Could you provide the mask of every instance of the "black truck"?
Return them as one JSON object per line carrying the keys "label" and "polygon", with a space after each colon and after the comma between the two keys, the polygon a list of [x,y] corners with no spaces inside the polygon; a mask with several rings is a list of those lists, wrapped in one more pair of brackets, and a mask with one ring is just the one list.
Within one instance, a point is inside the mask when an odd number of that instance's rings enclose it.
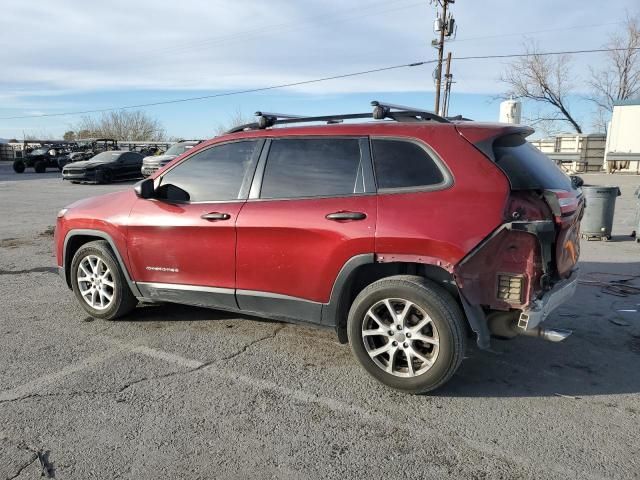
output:
{"label": "black truck", "polygon": [[[31,140],[24,142],[23,157],[15,160],[13,164],[13,168],[16,173],[23,173],[28,168],[33,168],[36,173],[43,173],[49,168],[54,168],[61,171],[57,160],[73,150],[74,146],[71,142]],[[41,145],[38,148],[32,149],[27,145],[36,143]]]}

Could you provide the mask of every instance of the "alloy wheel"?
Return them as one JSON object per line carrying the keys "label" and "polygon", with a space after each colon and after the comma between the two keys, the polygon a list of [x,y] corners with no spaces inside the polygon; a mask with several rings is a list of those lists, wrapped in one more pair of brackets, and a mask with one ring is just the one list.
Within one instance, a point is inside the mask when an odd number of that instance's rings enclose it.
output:
{"label": "alloy wheel", "polygon": [[78,265],[77,276],[77,283],[82,299],[92,308],[98,310],[104,310],[108,308],[113,301],[115,286],[113,274],[105,262],[99,257],[95,255],[88,255],[83,258]]}
{"label": "alloy wheel", "polygon": [[387,298],[376,303],[367,311],[362,322],[362,339],[368,355],[377,366],[389,374],[400,377],[413,377],[423,374],[431,368],[437,359],[439,351],[439,336],[437,328],[430,316],[418,305],[405,299],[393,298]]}

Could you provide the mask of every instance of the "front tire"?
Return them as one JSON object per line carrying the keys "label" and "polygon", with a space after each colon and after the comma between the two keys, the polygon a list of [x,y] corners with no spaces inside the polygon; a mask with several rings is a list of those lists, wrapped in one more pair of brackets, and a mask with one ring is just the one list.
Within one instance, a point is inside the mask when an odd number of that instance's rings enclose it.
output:
{"label": "front tire", "polygon": [[422,277],[414,276],[394,276],[377,281],[365,288],[355,299],[350,310],[347,325],[349,340],[354,355],[368,373],[382,383],[395,389],[415,394],[425,393],[436,389],[448,381],[457,370],[464,356],[466,341],[463,313],[454,298],[440,286]]}
{"label": "front tire", "polygon": [[107,242],[102,240],[90,242],[82,246],[74,255],[71,265],[71,276],[73,292],[83,308],[93,317],[106,320],[111,320],[124,316],[133,310],[138,302],[132,293],[122,270]]}
{"label": "front tire", "polygon": [[111,171],[107,169],[100,171],[100,174],[101,178],[100,183],[104,184],[108,184],[112,183],[113,179],[113,176]]}

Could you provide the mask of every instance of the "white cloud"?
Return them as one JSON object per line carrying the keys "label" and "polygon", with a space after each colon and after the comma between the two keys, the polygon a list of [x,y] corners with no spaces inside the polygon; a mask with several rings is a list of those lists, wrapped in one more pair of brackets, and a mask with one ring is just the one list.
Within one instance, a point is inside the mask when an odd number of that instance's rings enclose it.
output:
{"label": "white cloud", "polygon": [[[219,1],[196,0],[165,2],[138,0],[80,3],[75,0],[4,0],[0,28],[10,45],[1,51],[0,100],[6,106],[19,106],[19,97],[107,90],[143,89],[162,90],[235,90],[304,80],[391,65],[435,58],[435,51],[429,46],[434,12],[425,0],[322,0]],[[543,50],[599,47],[612,27],[590,27],[603,22],[601,5],[577,0],[560,3],[550,0],[531,2],[487,0],[479,1],[461,0],[452,6],[459,25],[460,41],[451,43],[455,56],[519,52],[520,40],[514,36],[463,41],[475,37],[586,25],[584,29],[560,30],[533,35]],[[318,93],[378,91],[416,91],[433,90],[431,65],[297,87],[296,91]],[[502,88],[496,81],[504,61],[469,61],[453,63],[457,92],[497,93]],[[625,8],[633,8],[635,0],[612,0],[606,8],[623,16]],[[576,58],[577,76],[585,75],[587,63],[600,61],[597,55]]]}

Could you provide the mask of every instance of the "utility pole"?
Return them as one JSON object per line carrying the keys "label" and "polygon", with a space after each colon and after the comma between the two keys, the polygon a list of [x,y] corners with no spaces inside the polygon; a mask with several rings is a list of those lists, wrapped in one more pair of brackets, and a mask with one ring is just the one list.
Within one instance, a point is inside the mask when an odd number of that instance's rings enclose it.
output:
{"label": "utility pole", "polygon": [[440,101],[442,78],[442,67],[444,52],[445,39],[451,37],[455,32],[456,28],[454,19],[448,10],[449,4],[455,3],[455,0],[430,0],[442,8],[442,16],[438,13],[434,28],[435,33],[439,34],[439,39],[432,40],[432,45],[438,49],[438,59],[435,76],[436,87],[434,112],[438,114],[440,110]]}
{"label": "utility pole", "polygon": [[447,57],[445,76],[445,84],[444,99],[442,111],[442,116],[447,117],[448,115],[451,86],[453,82],[453,76],[450,72],[452,54],[449,50]]}

